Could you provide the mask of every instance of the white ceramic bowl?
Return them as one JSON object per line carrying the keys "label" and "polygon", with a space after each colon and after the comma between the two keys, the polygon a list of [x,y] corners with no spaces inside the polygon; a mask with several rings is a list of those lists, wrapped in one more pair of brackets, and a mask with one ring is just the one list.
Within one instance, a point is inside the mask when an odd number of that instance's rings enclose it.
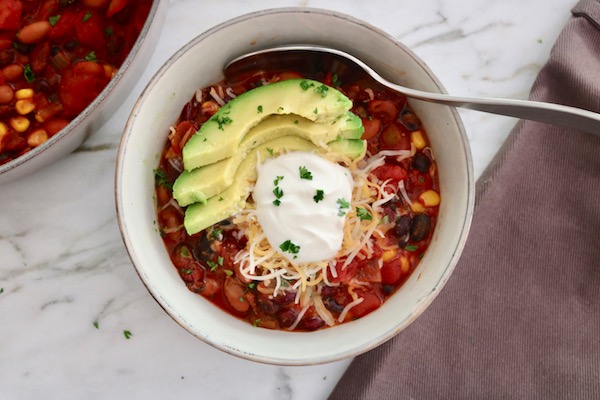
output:
{"label": "white ceramic bowl", "polygon": [[301,8],[283,8],[252,13],[219,25],[197,37],[172,56],[153,78],[135,105],[126,127],[119,150],[116,174],[116,195],[118,219],[125,243],[136,270],[149,291],[170,316],[192,334],[221,350],[254,361],[287,365],[303,365],[329,362],[360,354],[386,341],[408,326],[434,299],[450,276],[463,247],[469,229],[474,203],[474,184],[471,156],[463,126],[457,112],[449,107],[410,101],[427,129],[439,168],[442,202],[439,218],[429,250],[407,282],[380,309],[358,320],[316,332],[302,333],[258,329],[227,314],[200,296],[189,291],[172,265],[156,227],[153,170],[157,165],[170,125],[175,122],[183,106],[192,96],[195,90],[222,79],[222,67],[231,59],[243,53],[278,44],[313,43],[335,47],[358,56],[384,75],[405,85],[430,91],[443,92],[443,87],[425,65],[412,52],[389,35],[370,25],[346,15],[324,10]]}
{"label": "white ceramic bowl", "polygon": [[0,166],[0,184],[16,180],[33,172],[70,153],[83,143],[87,137],[100,128],[113,114],[128,96],[144,70],[154,50],[164,23],[168,1],[154,0],[150,11],[144,26],[132,49],[115,75],[95,100],[91,103],[63,129],[44,143],[21,156],[7,163]]}

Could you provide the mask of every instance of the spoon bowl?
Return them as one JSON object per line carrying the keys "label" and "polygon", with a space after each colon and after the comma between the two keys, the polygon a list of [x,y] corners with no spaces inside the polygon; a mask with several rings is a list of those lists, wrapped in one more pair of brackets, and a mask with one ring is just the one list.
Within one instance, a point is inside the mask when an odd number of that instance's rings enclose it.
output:
{"label": "spoon bowl", "polygon": [[305,69],[301,71],[309,77],[318,71],[335,71],[341,79],[348,78],[355,79],[359,76],[373,80],[379,84],[403,94],[411,98],[446,105],[563,126],[600,135],[600,114],[570,106],[526,100],[491,98],[462,97],[413,89],[390,82],[358,58],[344,51],[317,45],[284,45],[267,48],[242,55],[230,61],[223,70],[227,81],[234,82],[252,70],[283,70],[290,69],[298,71],[299,67]]}

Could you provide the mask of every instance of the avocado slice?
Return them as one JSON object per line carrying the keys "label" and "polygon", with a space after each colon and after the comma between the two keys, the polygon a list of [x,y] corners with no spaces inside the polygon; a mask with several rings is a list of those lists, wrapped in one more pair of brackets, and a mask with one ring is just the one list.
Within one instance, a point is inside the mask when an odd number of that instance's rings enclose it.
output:
{"label": "avocado slice", "polygon": [[[287,136],[294,136],[309,140],[319,147],[324,146],[323,152],[335,152],[352,159],[360,157],[364,154],[365,146],[361,138],[363,129],[361,119],[348,111],[345,128],[341,128],[339,138],[334,140],[339,134],[332,135],[330,143],[315,142],[315,138],[324,136],[332,131],[329,125],[315,123],[304,118],[293,115],[275,115],[267,118],[249,131],[239,145],[237,152],[229,158],[189,171],[183,171],[173,185],[173,196],[182,207],[197,202],[206,203],[207,199],[223,191],[233,183],[237,171],[240,164],[253,149],[278,137]],[[335,124],[340,124],[337,120]]]}
{"label": "avocado slice", "polygon": [[[226,104],[206,122],[201,127],[183,148],[183,162],[186,170],[190,170],[222,160],[231,156],[237,151],[237,147],[249,131],[268,116],[273,115],[295,114],[320,124],[343,124],[343,120],[352,106],[352,101],[341,92],[320,82],[308,79],[291,79],[255,88],[244,93],[233,99]],[[325,143],[333,139],[325,135],[313,138],[318,142]]]}
{"label": "avocado slice", "polygon": [[192,204],[185,209],[184,225],[187,232],[192,235],[239,212],[245,208],[250,186],[257,178],[257,165],[259,161],[278,155],[286,151],[314,151],[317,147],[311,141],[294,136],[285,136],[271,141],[258,147],[248,155],[239,165],[233,184],[220,193],[209,198],[205,204],[199,202]]}

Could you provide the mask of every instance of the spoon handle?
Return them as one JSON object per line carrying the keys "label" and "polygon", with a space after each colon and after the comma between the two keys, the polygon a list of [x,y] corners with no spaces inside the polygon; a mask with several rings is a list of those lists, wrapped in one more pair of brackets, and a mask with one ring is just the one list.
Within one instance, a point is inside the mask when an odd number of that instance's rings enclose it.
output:
{"label": "spoon handle", "polygon": [[462,97],[449,95],[426,92],[400,86],[387,82],[379,82],[410,97],[421,100],[457,107],[541,122],[572,128],[595,134],[600,135],[600,114],[579,108],[551,103],[523,100],[507,99]]}

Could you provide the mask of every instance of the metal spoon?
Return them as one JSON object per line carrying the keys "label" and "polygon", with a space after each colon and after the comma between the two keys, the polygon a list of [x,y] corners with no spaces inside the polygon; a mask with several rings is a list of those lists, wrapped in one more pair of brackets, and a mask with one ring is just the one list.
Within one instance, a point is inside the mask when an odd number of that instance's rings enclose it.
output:
{"label": "metal spoon", "polygon": [[246,54],[236,58],[229,62],[224,69],[226,80],[234,81],[250,71],[262,70],[281,70],[290,69],[309,74],[316,74],[320,71],[334,71],[338,74],[344,75],[346,79],[352,75],[354,79],[360,79],[360,75],[367,74],[378,83],[411,98],[458,107],[552,124],[573,128],[591,133],[600,135],[600,114],[583,109],[551,103],[523,100],[465,97],[434,93],[408,88],[388,81],[359,59],[345,52],[335,49],[314,45],[290,45],[269,48]]}

